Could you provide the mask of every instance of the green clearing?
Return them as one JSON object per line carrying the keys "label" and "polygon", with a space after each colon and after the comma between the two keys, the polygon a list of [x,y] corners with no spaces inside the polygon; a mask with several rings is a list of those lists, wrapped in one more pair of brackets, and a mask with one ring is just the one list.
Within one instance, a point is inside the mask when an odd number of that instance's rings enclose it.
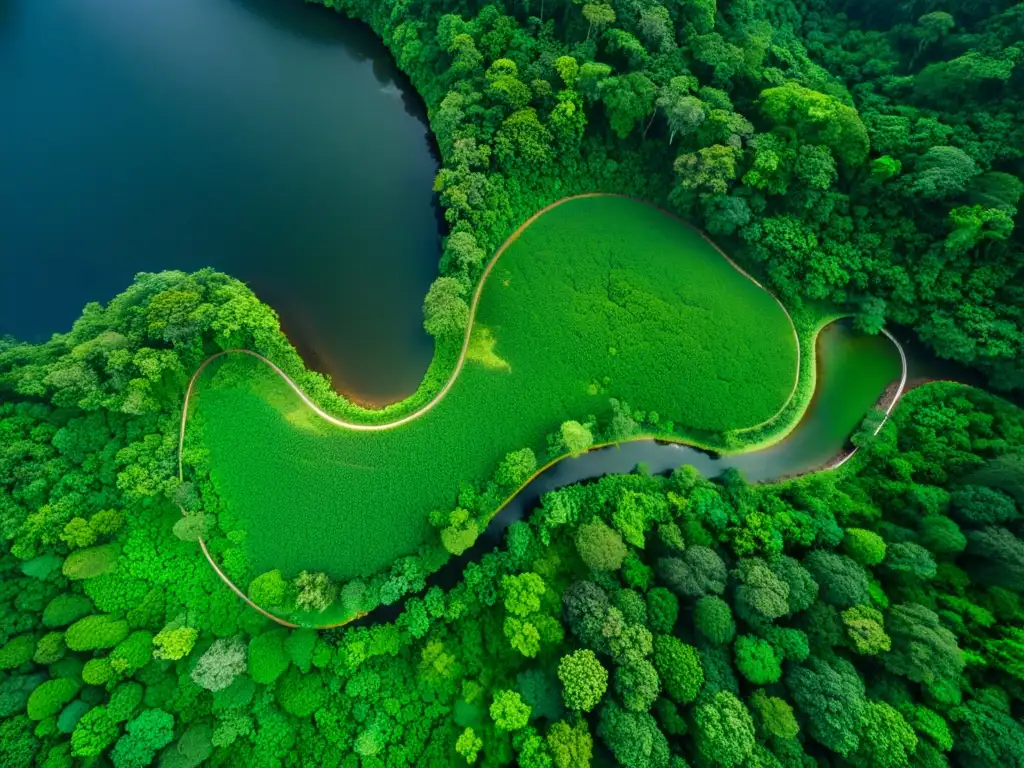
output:
{"label": "green clearing", "polygon": [[792,392],[797,352],[791,323],[773,298],[737,271],[696,232],[652,207],[621,198],[603,197],[570,201],[543,215],[500,257],[483,290],[470,357],[448,396],[423,418],[388,432],[353,432],[320,421],[272,370],[255,359],[237,355],[209,367],[196,388],[185,459],[210,475],[224,506],[220,514],[247,531],[246,548],[256,572],[277,568],[289,574],[305,567],[343,580],[378,572],[435,535],[425,519],[432,508],[453,508],[461,482],[486,479],[506,453],[530,445],[540,458],[547,452],[545,437],[566,420],[608,413],[611,396],[642,409],[654,408],[682,434],[717,434],[760,424],[780,411]]}

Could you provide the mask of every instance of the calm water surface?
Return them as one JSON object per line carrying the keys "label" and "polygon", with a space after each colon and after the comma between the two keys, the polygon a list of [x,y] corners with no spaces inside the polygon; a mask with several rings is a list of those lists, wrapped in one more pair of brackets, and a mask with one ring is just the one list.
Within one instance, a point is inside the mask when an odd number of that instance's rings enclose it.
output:
{"label": "calm water surface", "polygon": [[0,333],[37,341],[68,329],[87,301],[108,301],[142,271],[214,267],[248,282],[260,298],[278,311],[286,330],[310,366],[331,374],[338,388],[368,401],[391,401],[415,390],[432,356],[432,343],[422,330],[421,302],[438,267],[439,229],[431,185],[437,169],[421,103],[369,29],[299,0],[0,0]]}

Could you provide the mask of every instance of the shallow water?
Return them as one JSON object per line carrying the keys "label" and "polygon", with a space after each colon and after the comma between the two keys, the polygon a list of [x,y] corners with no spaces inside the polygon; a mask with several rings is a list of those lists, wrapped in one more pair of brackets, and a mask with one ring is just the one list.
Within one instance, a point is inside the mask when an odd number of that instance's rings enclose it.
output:
{"label": "shallow water", "polygon": [[212,267],[244,280],[281,315],[284,327],[311,367],[332,374],[339,389],[369,401],[392,401],[416,390],[434,349],[422,328],[421,302],[437,270],[440,228],[431,185],[437,168],[422,104],[371,30],[326,9],[289,0],[0,0],[0,334],[36,341],[68,329],[88,301],[107,301],[127,286],[136,272]]}

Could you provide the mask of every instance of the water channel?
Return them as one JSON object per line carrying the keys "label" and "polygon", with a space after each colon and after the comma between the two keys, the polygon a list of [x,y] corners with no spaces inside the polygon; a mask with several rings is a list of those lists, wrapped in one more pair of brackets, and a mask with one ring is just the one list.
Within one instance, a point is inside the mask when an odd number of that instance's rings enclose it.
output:
{"label": "water channel", "polygon": [[[458,583],[466,566],[499,546],[508,527],[537,507],[545,493],[576,483],[595,480],[605,475],[633,472],[640,464],[653,474],[663,474],[689,464],[706,476],[714,478],[730,467],[740,470],[749,482],[766,482],[818,470],[839,454],[848,444],[849,438],[889,385],[901,378],[902,362],[897,347],[884,335],[867,336],[854,331],[850,322],[842,319],[826,327],[819,335],[816,348],[817,386],[812,403],[794,431],[782,441],[764,450],[719,457],[691,447],[645,440],[593,451],[579,457],[562,460],[536,478],[494,518],[474,546],[429,577],[429,584],[450,588]],[[972,374],[935,358],[911,336],[900,329],[893,330],[907,357],[907,380],[950,379],[974,382]],[[394,620],[401,612],[403,602],[378,608],[355,624],[368,625]]]}

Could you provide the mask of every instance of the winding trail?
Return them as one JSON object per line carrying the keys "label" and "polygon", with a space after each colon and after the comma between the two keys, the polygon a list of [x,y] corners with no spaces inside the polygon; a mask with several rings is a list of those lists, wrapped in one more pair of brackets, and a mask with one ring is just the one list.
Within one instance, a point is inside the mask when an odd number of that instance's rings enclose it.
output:
{"label": "winding trail", "polygon": [[433,398],[416,410],[391,422],[372,424],[347,421],[331,415],[318,406],[283,369],[261,354],[242,348],[224,350],[209,357],[202,363],[190,379],[183,404],[179,445],[179,480],[181,473],[181,456],[190,400],[197,380],[210,363],[221,357],[232,354],[245,354],[263,362],[282,378],[303,402],[323,420],[335,426],[355,431],[373,432],[390,430],[417,420],[431,411],[445,398],[456,382],[466,360],[477,311],[487,279],[500,258],[528,227],[547,212],[567,202],[594,197],[618,197],[641,203],[683,224],[698,234],[737,271],[772,297],[785,315],[793,331],[797,357],[793,388],[780,409],[762,423],[736,430],[740,432],[758,428],[770,422],[785,410],[798,388],[801,357],[799,335],[791,315],[779,299],[733,260],[702,231],[678,217],[644,201],[624,195],[611,193],[587,193],[563,198],[544,207],[529,217],[501,244],[487,264],[478,281],[469,308],[469,315],[460,352],[449,378]]}
{"label": "winding trail", "polygon": [[[881,421],[872,434],[876,437],[885,425],[894,408],[904,393],[906,387],[908,374],[908,363],[904,349],[897,339],[886,329],[882,327],[881,331],[895,346],[899,353],[901,361],[901,377],[891,400],[885,410]],[[839,469],[854,457],[861,450],[855,446],[852,450],[841,456],[833,462],[822,468],[825,470],[832,470]]]}
{"label": "winding trail", "polygon": [[[595,192],[565,197],[545,206],[525,220],[497,249],[480,275],[469,308],[469,315],[459,356],[446,383],[429,401],[414,411],[387,423],[369,424],[347,421],[331,415],[316,404],[283,369],[261,354],[242,348],[223,350],[207,358],[195,372],[188,383],[182,408],[178,447],[178,480],[184,482],[183,451],[190,403],[199,377],[212,362],[227,355],[240,354],[256,358],[273,370],[318,417],[335,426],[355,431],[374,432],[394,429],[421,418],[435,408],[452,389],[464,365],[467,356],[477,309],[487,280],[498,260],[529,226],[546,213],[567,202],[594,197],[616,197],[634,200],[676,220],[697,233],[737,271],[771,296],[784,313],[792,328],[796,349],[796,362],[793,386],[789,395],[775,414],[759,424],[735,430],[740,433],[762,427],[779,417],[790,404],[799,387],[802,353],[799,335],[793,318],[779,299],[731,258],[700,229],[648,202],[620,194]],[[273,614],[258,605],[225,574],[211,554],[205,540],[200,538],[198,542],[205,558],[220,578],[238,597],[264,616],[282,626],[296,629],[300,626]],[[503,508],[543,471],[562,460],[564,456],[548,462],[508,498],[495,513]],[[886,419],[898,399],[906,380],[906,358],[897,341],[885,330],[886,335],[899,347],[904,368],[900,389],[886,413]],[[365,614],[360,614],[341,623],[314,627],[324,629],[341,626]],[[640,435],[628,441],[654,439],[653,435]],[[666,441],[688,446],[694,443],[680,439]],[[852,453],[827,470],[837,468],[852,457]],[[188,515],[187,511],[179,505],[182,515]],[[604,447],[611,444],[602,444],[588,450]]]}

